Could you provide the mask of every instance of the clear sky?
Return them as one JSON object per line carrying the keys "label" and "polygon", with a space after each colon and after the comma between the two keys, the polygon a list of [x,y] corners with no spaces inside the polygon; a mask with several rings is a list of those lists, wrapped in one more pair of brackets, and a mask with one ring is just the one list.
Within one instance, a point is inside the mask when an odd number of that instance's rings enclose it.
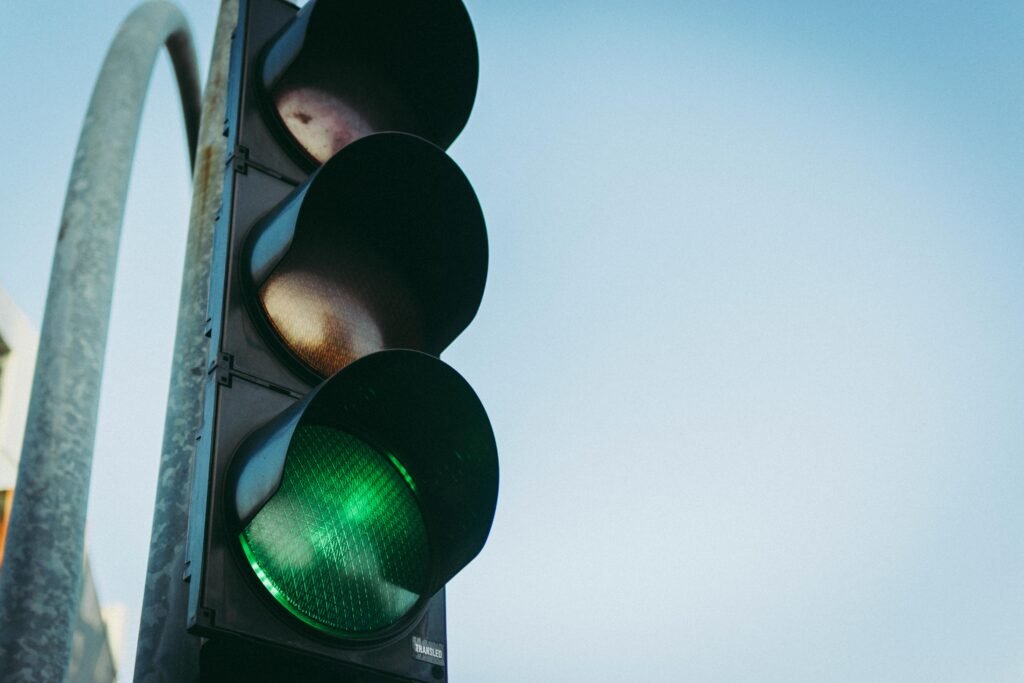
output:
{"label": "clear sky", "polygon": [[[503,469],[497,518],[484,553],[449,585],[450,676],[455,683],[546,681],[1019,681],[1024,674],[1024,267],[1024,6],[1017,2],[758,2],[469,1],[481,51],[480,91],[468,127],[449,151],[474,183],[488,220],[491,256],[488,286],[478,318],[444,355],[477,389],[493,420]],[[157,69],[141,137],[122,247],[90,503],[89,541],[101,600],[129,604],[129,651],[137,628],[189,199],[185,150],[169,65]],[[0,284],[39,322],[65,186],[81,119],[106,46],[131,1],[10,3],[0,26],[0,128],[4,162],[0,187]],[[191,0],[184,4],[197,36],[205,75],[215,13],[214,3]]]}

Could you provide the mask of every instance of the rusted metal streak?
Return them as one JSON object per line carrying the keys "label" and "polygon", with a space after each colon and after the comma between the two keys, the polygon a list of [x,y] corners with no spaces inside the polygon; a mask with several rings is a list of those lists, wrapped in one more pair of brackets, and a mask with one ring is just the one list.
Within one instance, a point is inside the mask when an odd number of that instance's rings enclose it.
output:
{"label": "rusted metal streak", "polygon": [[194,175],[192,204],[164,434],[153,521],[149,559],[135,666],[135,682],[173,681],[180,683],[198,680],[198,639],[186,633],[187,590],[183,580],[191,484],[190,477],[196,435],[200,429],[208,341],[205,335],[215,214],[220,206],[223,192],[225,147],[223,128],[231,36],[237,22],[238,0],[222,0],[205,91],[199,133],[198,160]]}

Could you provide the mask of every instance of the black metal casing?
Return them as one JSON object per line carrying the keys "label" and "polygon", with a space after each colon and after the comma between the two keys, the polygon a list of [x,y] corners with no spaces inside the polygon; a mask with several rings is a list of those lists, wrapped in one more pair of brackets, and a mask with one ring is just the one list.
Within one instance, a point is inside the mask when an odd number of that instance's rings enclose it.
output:
{"label": "black metal casing", "polygon": [[[290,146],[287,133],[268,110],[264,77],[277,66],[263,66],[268,47],[297,14],[298,8],[282,0],[240,0],[239,23],[233,39],[225,127],[228,140],[223,202],[215,230],[208,331],[211,355],[204,410],[204,423],[196,448],[185,579],[189,582],[188,627],[192,633],[206,638],[201,657],[202,680],[402,681],[447,681],[444,591],[441,587],[398,632],[371,642],[338,642],[290,619],[265,593],[236,549],[237,532],[224,491],[231,489],[231,458],[251,438],[254,425],[268,424],[315,393],[323,378],[305,369],[274,343],[266,324],[253,312],[251,259],[254,228],[289,197],[300,194],[306,177],[317,171],[313,162]],[[486,238],[469,233],[464,261],[469,264],[460,281],[435,285],[453,291],[439,306],[448,312],[424,350],[436,355],[470,322],[480,301],[486,269]],[[491,521],[473,523],[472,540],[450,564],[458,571],[483,545]],[[449,144],[466,120],[444,125],[430,123]],[[484,490],[496,499],[497,468],[495,451],[492,475],[486,471]],[[437,3],[458,19],[468,21],[460,1]],[[495,449],[488,425],[486,433],[471,436],[485,452]],[[436,561],[435,582],[441,586],[454,572]],[[454,400],[469,406],[476,398],[469,389],[472,398]],[[476,69],[475,44],[471,69]]]}

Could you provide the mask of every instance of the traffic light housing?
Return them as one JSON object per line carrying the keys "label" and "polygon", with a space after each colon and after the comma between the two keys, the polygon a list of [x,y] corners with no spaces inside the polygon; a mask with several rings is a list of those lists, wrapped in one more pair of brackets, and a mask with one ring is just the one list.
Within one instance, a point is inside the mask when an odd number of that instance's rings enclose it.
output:
{"label": "traffic light housing", "polygon": [[489,532],[496,505],[498,473],[496,446],[486,412],[469,384],[437,356],[466,328],[479,307],[486,277],[487,243],[483,215],[469,181],[444,151],[467,121],[476,90],[477,56],[472,26],[461,0],[311,0],[301,9],[280,0],[241,0],[232,50],[225,128],[228,144],[223,206],[217,220],[209,307],[211,352],[203,428],[197,444],[188,542],[189,630],[205,639],[200,660],[203,680],[447,681],[444,585],[480,552]]}

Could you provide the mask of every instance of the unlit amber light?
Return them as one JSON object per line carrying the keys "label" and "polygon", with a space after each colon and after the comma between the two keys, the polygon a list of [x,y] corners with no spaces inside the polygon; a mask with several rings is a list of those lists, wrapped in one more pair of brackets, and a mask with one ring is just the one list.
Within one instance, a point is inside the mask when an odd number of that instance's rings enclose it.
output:
{"label": "unlit amber light", "polygon": [[274,273],[261,289],[260,298],[266,314],[274,330],[296,356],[320,375],[328,376],[360,357],[384,348],[382,332],[372,316],[359,299],[319,274],[299,272]]}
{"label": "unlit amber light", "polygon": [[300,361],[321,376],[328,377],[358,358],[388,348],[419,348],[422,343],[422,322],[419,309],[411,293],[398,275],[370,251],[350,245],[326,248],[316,238],[296,243],[259,289],[259,300],[268,321],[281,340]]}

